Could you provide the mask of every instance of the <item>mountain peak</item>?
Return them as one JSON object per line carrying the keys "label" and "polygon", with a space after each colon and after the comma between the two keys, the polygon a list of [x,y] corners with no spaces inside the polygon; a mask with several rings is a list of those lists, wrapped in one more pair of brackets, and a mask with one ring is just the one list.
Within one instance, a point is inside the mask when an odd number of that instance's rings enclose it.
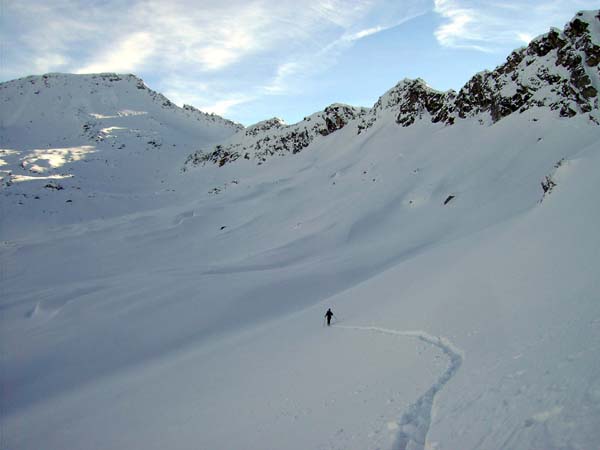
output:
{"label": "mountain peak", "polygon": [[[112,73],[78,75],[72,74],[50,73],[0,83],[0,90],[3,158],[0,158],[0,180],[5,184],[14,186],[10,192],[32,193],[39,184],[51,179],[62,179],[64,188],[80,188],[82,183],[104,176],[106,167],[123,166],[127,160],[135,166],[145,159],[183,159],[200,144],[208,145],[226,138],[239,131],[242,126],[215,115],[204,113],[190,106],[181,109],[164,96],[148,88],[140,78],[130,74],[124,75]],[[124,179],[130,175],[116,169],[109,176]],[[78,178],[73,177],[70,171],[77,167]],[[153,156],[139,157],[142,151]],[[147,184],[154,185],[155,179],[150,179]],[[90,171],[93,166],[98,172]]]}
{"label": "mountain peak", "polygon": [[445,122],[452,123],[449,117],[450,109],[449,104],[455,97],[455,92],[451,90],[446,92],[436,90],[431,87],[421,78],[412,79],[404,78],[382,96],[378,100],[370,111],[362,120],[358,127],[359,134],[372,126],[381,116],[394,115],[396,123],[405,126],[411,125],[418,119],[423,118],[424,114],[430,115],[432,122]]}
{"label": "mountain peak", "polygon": [[328,135],[355,121],[358,134],[365,132],[379,122],[385,124],[393,121],[404,128],[423,120],[449,126],[459,120],[474,119],[481,123],[496,123],[510,114],[523,112],[532,108],[548,108],[562,117],[572,117],[579,114],[588,114],[591,121],[600,125],[598,110],[598,91],[600,87],[600,73],[598,67],[600,60],[600,15],[599,11],[581,11],[561,30],[552,27],[549,32],[535,38],[526,46],[515,50],[506,58],[506,62],[492,70],[485,70],[475,74],[457,93],[453,90],[441,91],[432,88],[421,78],[401,80],[378,99],[372,108],[368,109],[335,103],[293,125],[286,125],[281,119],[273,118],[251,126],[243,133],[207,152],[197,152],[188,159],[194,164],[210,161],[221,165],[243,156],[247,159],[256,158],[261,164],[268,155],[298,152],[310,144],[315,137]]}
{"label": "mountain peak", "polygon": [[[528,46],[513,51],[507,58],[506,62],[492,71],[485,70],[474,75],[457,93],[453,91],[441,92],[430,87],[420,78],[402,80],[377,100],[370,113],[366,115],[358,126],[358,134],[369,128],[383,116],[391,114],[399,125],[408,126],[427,114],[432,122],[451,124],[458,120],[487,114],[493,123],[514,112],[521,112],[534,107],[549,107],[565,118],[598,110],[597,94],[600,87],[599,65],[600,61],[600,13],[596,11],[581,11],[561,30],[555,28],[531,41]],[[590,114],[590,120],[599,122],[599,117]]]}

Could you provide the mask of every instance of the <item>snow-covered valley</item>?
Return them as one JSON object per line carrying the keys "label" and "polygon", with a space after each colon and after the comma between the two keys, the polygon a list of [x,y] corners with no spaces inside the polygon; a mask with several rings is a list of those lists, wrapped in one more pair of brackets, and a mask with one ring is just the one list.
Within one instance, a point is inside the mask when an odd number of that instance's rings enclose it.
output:
{"label": "snow-covered valley", "polygon": [[[2,406],[1,449],[470,449],[591,449],[600,441],[600,314],[598,264],[600,207],[595,195],[600,189],[599,69],[592,52],[598,51],[600,20],[595,10],[581,15],[574,36],[547,39],[559,46],[537,57],[541,38],[515,67],[483,76],[504,95],[513,95],[507,79],[536,89],[511,106],[496,97],[465,107],[465,95],[430,93],[421,83],[401,82],[369,110],[336,105],[287,128],[277,121],[246,129],[225,119],[173,105],[133,76],[53,74],[1,83],[1,282],[0,319]],[[561,53],[582,55],[570,70],[556,63]],[[521,67],[531,67],[553,80],[552,86],[531,82],[535,74]],[[327,307],[337,315],[333,328],[322,326]],[[564,98],[553,86],[576,85]]]}

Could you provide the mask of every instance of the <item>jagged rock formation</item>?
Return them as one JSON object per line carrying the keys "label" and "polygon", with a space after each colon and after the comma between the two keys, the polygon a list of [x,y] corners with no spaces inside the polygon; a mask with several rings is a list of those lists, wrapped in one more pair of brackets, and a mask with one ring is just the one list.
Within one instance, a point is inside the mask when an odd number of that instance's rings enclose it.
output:
{"label": "jagged rock formation", "polygon": [[555,29],[535,39],[527,46],[514,51],[507,58],[506,62],[492,71],[484,71],[475,75],[457,92],[451,90],[443,92],[432,89],[421,79],[404,79],[378,99],[371,109],[357,108],[345,105],[332,105],[294,125],[285,125],[281,119],[273,118],[250,127],[234,136],[230,141],[206,151],[199,151],[189,156],[185,166],[212,162],[220,166],[241,158],[256,159],[260,165],[268,156],[299,152],[319,136],[325,136],[344,127],[353,120],[358,134],[365,132],[379,121],[389,122],[390,118],[403,127],[412,126],[417,120],[426,120],[450,126],[459,120],[477,117],[480,123],[495,123],[510,114],[538,107],[549,107],[565,118],[588,113],[591,121],[600,124],[598,91],[600,87],[600,11],[585,11],[578,13],[563,31]]}
{"label": "jagged rock formation", "polygon": [[[600,24],[600,12],[579,12],[563,31],[555,29],[535,39],[527,46],[511,53],[504,64],[491,71],[484,71],[473,76],[458,93],[453,91],[439,92],[428,87],[423,80],[403,80],[381,97],[370,111],[357,126],[359,134],[374,125],[381,117],[383,111],[391,111],[399,125],[410,126],[417,120],[428,116],[433,123],[453,124],[456,120],[479,116],[488,117],[494,123],[514,112],[521,112],[534,107],[549,107],[565,118],[598,110],[598,90],[600,86],[600,47],[597,43]],[[597,115],[590,115],[591,120],[598,122]]]}
{"label": "jagged rock formation", "polygon": [[194,153],[187,158],[186,165],[197,165],[212,162],[220,166],[238,159],[242,157],[246,159],[256,159],[260,165],[270,156],[298,153],[308,146],[314,139],[328,135],[343,128],[349,123],[366,113],[368,109],[339,104],[332,104],[324,109],[324,111],[316,113],[293,125],[286,125],[280,118],[273,118],[256,124],[233,136],[228,143],[217,145],[209,152],[199,151]]}
{"label": "jagged rock formation", "polygon": [[374,106],[362,119],[357,126],[359,134],[374,125],[374,123],[388,111],[392,112],[396,116],[394,121],[403,126],[410,126],[418,119],[422,118],[425,113],[430,114],[432,122],[438,122],[453,123],[454,119],[452,115],[453,110],[451,106],[456,96],[455,91],[442,92],[432,89],[421,79],[412,80],[404,79],[378,99]]}

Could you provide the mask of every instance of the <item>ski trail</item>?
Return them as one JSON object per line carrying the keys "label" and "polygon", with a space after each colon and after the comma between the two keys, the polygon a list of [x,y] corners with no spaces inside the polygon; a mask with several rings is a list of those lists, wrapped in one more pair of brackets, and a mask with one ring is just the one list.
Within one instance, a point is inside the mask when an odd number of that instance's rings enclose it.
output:
{"label": "ski trail", "polygon": [[441,391],[446,384],[457,372],[463,361],[463,352],[446,338],[433,336],[421,331],[401,331],[371,326],[349,326],[333,325],[337,328],[353,330],[367,331],[406,337],[412,337],[439,348],[449,359],[449,365],[447,369],[429,389],[414,402],[402,416],[398,424],[400,428],[395,440],[392,450],[424,450],[426,446],[426,439],[431,423],[433,406],[436,394]]}

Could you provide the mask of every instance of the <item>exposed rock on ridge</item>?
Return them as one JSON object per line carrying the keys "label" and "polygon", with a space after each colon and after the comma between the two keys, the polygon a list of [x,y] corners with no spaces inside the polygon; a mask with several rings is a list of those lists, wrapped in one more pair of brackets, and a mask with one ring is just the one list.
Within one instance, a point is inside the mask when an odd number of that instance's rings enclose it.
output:
{"label": "exposed rock on ridge", "polygon": [[453,119],[451,105],[456,96],[454,91],[443,92],[437,91],[428,86],[422,79],[404,79],[378,99],[374,106],[363,118],[357,126],[359,134],[372,126],[385,111],[392,111],[396,116],[396,122],[403,126],[410,126],[418,119],[422,119],[425,114],[431,116],[431,122],[438,122],[453,123]]}
{"label": "exposed rock on ridge", "polygon": [[236,134],[227,143],[215,146],[210,152],[198,151],[188,157],[186,164],[196,165],[211,162],[220,166],[238,159],[242,157],[246,159],[256,159],[260,165],[270,156],[298,153],[308,146],[316,138],[326,136],[344,127],[350,122],[360,117],[368,111],[368,109],[339,104],[332,104],[322,111],[305,118],[297,124],[287,125],[279,118],[274,118],[260,122],[247,128],[242,132]]}
{"label": "exposed rock on ridge", "polygon": [[[511,53],[504,64],[491,71],[483,71],[472,77],[457,94],[453,91],[441,92],[431,89],[421,80],[403,80],[379,99],[371,110],[358,125],[358,133],[373,126],[384,110],[392,111],[398,124],[408,126],[428,115],[431,121],[452,124],[458,119],[488,115],[493,123],[514,112],[522,112],[533,107],[549,107],[553,110],[558,110],[561,116],[567,117],[598,110],[598,90],[600,86],[600,47],[597,43],[600,38],[600,13],[596,11],[579,12],[563,31],[555,29],[535,39],[527,46]],[[597,121],[597,116],[591,119]]]}
{"label": "exposed rock on ridge", "polygon": [[257,159],[260,165],[268,156],[299,152],[320,135],[325,136],[342,128],[354,120],[358,135],[382,121],[387,124],[391,120],[404,127],[411,126],[421,119],[450,126],[461,119],[476,118],[481,123],[494,123],[511,114],[537,107],[547,107],[564,117],[572,117],[578,114],[589,114],[590,120],[600,125],[599,103],[600,75],[600,10],[579,12],[562,30],[555,29],[534,39],[530,44],[511,53],[504,63],[492,71],[484,71],[476,74],[457,92],[451,90],[443,92],[432,89],[421,79],[401,81],[377,100],[371,109],[334,104],[294,125],[287,126],[279,119],[274,118],[257,124],[236,135],[226,143],[204,152],[200,151],[191,155],[185,163],[195,165],[211,162],[221,166],[238,158]]}

